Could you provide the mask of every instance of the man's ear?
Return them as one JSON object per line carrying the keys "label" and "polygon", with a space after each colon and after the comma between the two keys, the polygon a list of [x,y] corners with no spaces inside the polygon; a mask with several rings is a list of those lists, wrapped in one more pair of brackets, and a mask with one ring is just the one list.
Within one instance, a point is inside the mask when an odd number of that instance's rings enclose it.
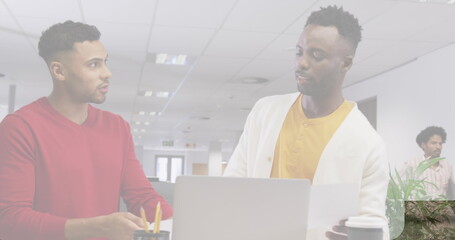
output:
{"label": "man's ear", "polygon": [[64,81],[66,78],[66,72],[64,66],[61,62],[55,61],[53,61],[49,63],[49,67],[52,78],[58,81]]}
{"label": "man's ear", "polygon": [[353,62],[353,56],[351,55],[349,55],[345,57],[343,63],[342,61],[341,70],[346,73],[348,71],[349,71],[352,66]]}
{"label": "man's ear", "polygon": [[420,143],[420,147],[423,151],[424,150],[425,142],[421,142],[423,143]]}

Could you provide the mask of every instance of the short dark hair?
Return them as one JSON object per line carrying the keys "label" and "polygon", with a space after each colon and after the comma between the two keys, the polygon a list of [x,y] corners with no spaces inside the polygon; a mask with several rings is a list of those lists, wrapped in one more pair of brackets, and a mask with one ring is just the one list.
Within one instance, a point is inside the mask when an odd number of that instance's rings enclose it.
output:
{"label": "short dark hair", "polygon": [[98,29],[94,26],[79,22],[74,22],[70,20],[65,22],[53,25],[43,32],[38,44],[39,54],[47,63],[57,52],[65,51],[69,51],[73,49],[74,43],[79,42],[90,41],[94,41],[99,40],[101,34]]}
{"label": "short dark hair", "polygon": [[355,50],[361,40],[361,32],[362,28],[359,24],[358,19],[354,17],[350,12],[344,11],[342,7],[338,7],[334,5],[333,6],[323,7],[317,11],[313,11],[307,20],[305,27],[311,24],[313,25],[326,26],[333,26],[337,28],[339,34],[351,43]]}
{"label": "short dark hair", "polygon": [[426,128],[419,133],[416,138],[416,141],[419,147],[420,147],[421,143],[425,143],[434,135],[438,135],[442,138],[442,142],[445,144],[447,135],[445,131],[442,127],[435,126],[431,126]]}

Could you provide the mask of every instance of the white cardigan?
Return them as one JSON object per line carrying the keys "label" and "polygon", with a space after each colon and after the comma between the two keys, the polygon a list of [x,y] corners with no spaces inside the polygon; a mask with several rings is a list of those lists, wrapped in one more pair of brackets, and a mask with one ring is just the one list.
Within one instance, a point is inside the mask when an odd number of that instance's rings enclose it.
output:
{"label": "white cardigan", "polygon": [[[374,216],[382,218],[387,222],[385,214],[385,202],[388,184],[388,165],[384,143],[378,134],[371,126],[368,121],[355,105],[344,121],[339,127],[330,140],[324,150],[319,161],[312,184],[328,184],[353,183],[359,186],[359,214],[365,216]],[[275,146],[283,123],[289,110],[298,97],[299,93],[271,96],[260,99],[253,108],[247,119],[243,133],[225,171],[225,176],[268,178],[271,173],[273,162]]]}

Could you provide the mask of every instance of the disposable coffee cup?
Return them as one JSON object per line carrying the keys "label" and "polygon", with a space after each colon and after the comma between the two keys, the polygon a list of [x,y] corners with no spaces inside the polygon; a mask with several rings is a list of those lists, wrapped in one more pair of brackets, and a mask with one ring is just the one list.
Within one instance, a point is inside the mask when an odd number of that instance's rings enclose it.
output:
{"label": "disposable coffee cup", "polygon": [[346,223],[348,230],[348,240],[383,240],[383,228],[385,223],[382,219],[375,217],[363,217],[357,216],[359,217],[350,217]]}
{"label": "disposable coffee cup", "polygon": [[134,240],[170,240],[170,232],[168,231],[161,231],[158,233],[153,233],[153,231],[147,232],[144,231],[146,230],[136,230],[134,233]]}

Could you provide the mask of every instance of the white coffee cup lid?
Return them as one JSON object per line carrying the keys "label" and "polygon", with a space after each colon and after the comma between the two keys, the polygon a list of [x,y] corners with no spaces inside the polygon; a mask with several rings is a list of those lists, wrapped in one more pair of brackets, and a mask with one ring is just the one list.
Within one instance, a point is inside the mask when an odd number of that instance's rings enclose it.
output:
{"label": "white coffee cup lid", "polygon": [[380,218],[376,217],[368,217],[360,216],[357,216],[353,217],[349,217],[348,221],[346,222],[346,226],[348,227],[361,228],[383,228],[385,225],[385,221]]}

